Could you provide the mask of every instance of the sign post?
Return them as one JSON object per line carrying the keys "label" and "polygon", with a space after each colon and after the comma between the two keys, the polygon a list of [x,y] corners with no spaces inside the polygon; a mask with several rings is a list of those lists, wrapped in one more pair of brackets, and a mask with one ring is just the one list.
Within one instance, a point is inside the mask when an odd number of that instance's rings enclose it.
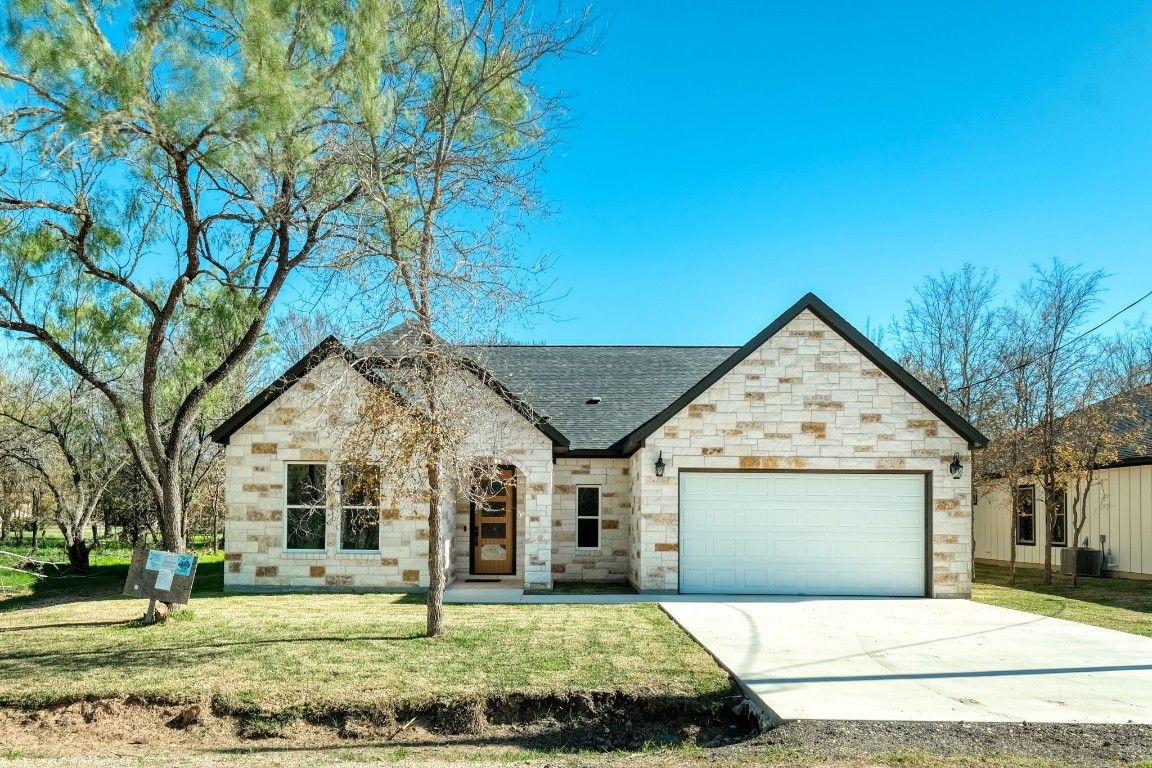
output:
{"label": "sign post", "polygon": [[158,550],[134,549],[132,558],[123,594],[132,597],[149,598],[149,603],[145,619],[146,623],[154,623],[157,601],[173,604],[183,604],[189,601],[199,559],[193,554],[182,554]]}

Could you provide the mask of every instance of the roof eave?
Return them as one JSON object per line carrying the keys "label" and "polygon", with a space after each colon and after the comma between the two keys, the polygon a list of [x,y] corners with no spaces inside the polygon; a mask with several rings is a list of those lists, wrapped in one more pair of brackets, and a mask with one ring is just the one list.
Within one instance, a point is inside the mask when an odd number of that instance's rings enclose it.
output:
{"label": "roof eave", "polygon": [[[348,347],[334,337],[330,335],[257,395],[210,433],[210,439],[219,444],[228,445],[232,435],[322,362],[335,354],[339,354],[349,365],[366,378],[376,384],[384,383],[372,374],[369,366],[363,364],[366,358],[359,357]],[[560,452],[566,452],[571,442],[543,416],[534,411],[526,402],[514,395],[508,387],[489,374],[478,377],[484,384],[552,441],[554,448]],[[471,367],[477,365],[467,361]]]}

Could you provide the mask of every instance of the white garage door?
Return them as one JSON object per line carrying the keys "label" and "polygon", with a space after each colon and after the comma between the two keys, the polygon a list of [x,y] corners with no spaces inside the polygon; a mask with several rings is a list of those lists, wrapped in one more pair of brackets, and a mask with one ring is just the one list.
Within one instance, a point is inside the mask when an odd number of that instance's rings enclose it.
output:
{"label": "white garage door", "polygon": [[925,483],[922,475],[794,473],[680,473],[680,589],[686,593],[924,596],[925,592]]}

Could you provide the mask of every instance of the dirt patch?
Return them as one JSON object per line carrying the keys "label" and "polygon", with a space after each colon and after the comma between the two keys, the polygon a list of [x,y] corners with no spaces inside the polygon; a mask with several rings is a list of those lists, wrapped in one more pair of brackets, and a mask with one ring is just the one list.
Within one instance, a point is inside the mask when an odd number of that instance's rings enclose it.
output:
{"label": "dirt patch", "polygon": [[167,705],[127,698],[75,703],[31,711],[0,708],[0,744],[17,751],[31,751],[46,756],[123,754],[135,747],[170,750],[241,750],[291,746],[309,748],[374,744],[410,747],[465,745],[493,745],[543,751],[637,751],[659,746],[693,745],[715,747],[739,743],[758,734],[758,722],[739,696],[710,701],[635,697],[619,693],[591,693],[562,697],[516,696],[434,703],[420,707],[381,704],[347,709],[332,708],[268,711],[239,702],[219,699],[197,705]]}

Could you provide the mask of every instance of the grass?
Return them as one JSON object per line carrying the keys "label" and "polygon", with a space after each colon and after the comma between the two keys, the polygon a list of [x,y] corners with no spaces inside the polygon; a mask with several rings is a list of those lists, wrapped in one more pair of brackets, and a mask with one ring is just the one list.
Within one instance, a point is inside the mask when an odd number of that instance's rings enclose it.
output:
{"label": "grass", "polygon": [[[63,564],[61,568],[49,566],[41,567],[36,573],[47,578],[40,578],[32,572],[18,572],[0,569],[0,612],[36,602],[44,599],[91,597],[118,591],[122,588],[127,576],[132,549],[114,538],[103,539],[90,555],[91,574],[78,576],[68,569],[63,539],[58,532],[49,532],[42,537],[35,556],[37,560]],[[197,584],[219,590],[222,584],[223,552],[211,554],[205,550],[199,552]],[[22,556],[18,559],[0,554],[0,565],[14,566],[30,552],[30,535],[26,534],[22,546],[13,539],[0,540],[0,550]]]}
{"label": "grass", "polygon": [[[202,555],[189,609],[175,613],[173,622],[152,627],[138,624],[147,601],[118,596],[127,574],[130,550],[108,541],[92,554],[93,575],[38,579],[28,574],[0,572],[0,705],[30,708],[95,698],[127,698],[176,703],[212,699],[235,711],[261,713],[267,727],[276,729],[278,712],[372,710],[384,701],[391,707],[507,695],[568,697],[575,693],[613,692],[662,699],[698,699],[729,694],[730,680],[712,659],[654,605],[603,606],[581,605],[510,606],[446,605],[447,638],[424,638],[426,616],[422,596],[372,595],[235,595],[223,593],[223,557]],[[37,555],[42,560],[64,560],[62,542],[46,540]]]}
{"label": "grass", "polygon": [[1043,572],[1039,569],[1017,568],[1016,587],[1008,586],[1008,568],[977,564],[973,599],[980,602],[1068,620],[1152,638],[1152,581],[1121,579],[1080,577],[1078,587],[1072,588],[1072,577],[1054,573],[1051,585],[1043,585]]}
{"label": "grass", "polygon": [[555,583],[552,590],[537,589],[524,591],[526,595],[596,595],[619,594],[636,594],[636,590],[629,584],[624,582],[569,582],[565,583]]}
{"label": "grass", "polygon": [[[574,692],[618,691],[638,696],[699,698],[729,693],[728,676],[655,606],[540,605],[536,606],[446,605],[447,638],[424,638],[425,609],[419,597],[387,595],[226,595],[198,581],[191,603],[194,618],[146,628],[135,623],[145,608],[144,600],[108,597],[0,613],[0,705],[36,707],[88,698],[130,697],[169,702],[200,701],[213,696],[233,708],[274,712],[303,707],[312,710],[370,708],[376,703],[423,705],[432,701],[515,694],[568,696]],[[217,576],[218,564],[211,564],[209,583]]]}

